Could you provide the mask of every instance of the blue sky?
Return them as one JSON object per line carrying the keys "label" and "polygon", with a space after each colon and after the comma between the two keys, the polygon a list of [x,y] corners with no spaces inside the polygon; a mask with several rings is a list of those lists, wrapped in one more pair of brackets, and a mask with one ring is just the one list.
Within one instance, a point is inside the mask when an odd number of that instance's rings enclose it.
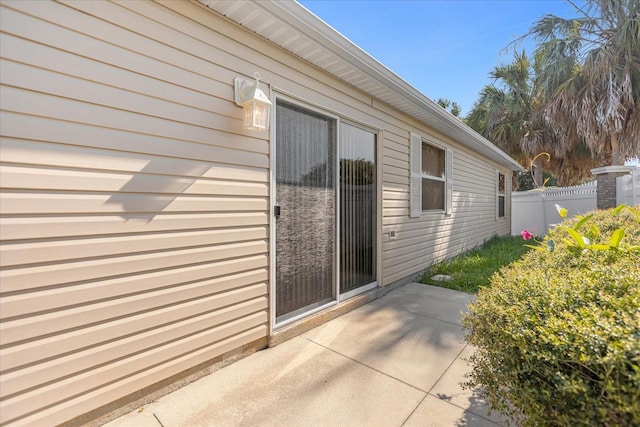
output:
{"label": "blue sky", "polygon": [[[510,62],[513,56],[513,48],[504,51],[508,44],[526,33],[534,22],[546,14],[553,14],[566,18],[574,16],[573,8],[566,0],[298,0],[301,4],[409,83],[432,99],[445,98],[458,102],[464,116],[468,113],[482,88],[491,81],[487,74],[497,65]],[[533,43],[520,44],[517,48],[530,50]]]}

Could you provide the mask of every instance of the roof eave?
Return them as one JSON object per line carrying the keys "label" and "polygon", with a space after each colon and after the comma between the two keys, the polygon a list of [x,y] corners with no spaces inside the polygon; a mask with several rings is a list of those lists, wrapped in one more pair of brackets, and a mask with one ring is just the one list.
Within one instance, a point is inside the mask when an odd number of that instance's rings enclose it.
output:
{"label": "roof eave", "polygon": [[[201,3],[268,39],[268,34],[264,34],[264,28],[255,24],[257,20],[241,22],[238,15],[230,12],[250,9],[258,13],[268,13],[272,19],[277,19],[281,25],[286,26],[327,52],[337,57],[344,63],[364,73],[380,85],[374,95],[369,89],[360,87],[358,83],[344,79],[307,57],[303,59],[357,88],[381,100],[402,112],[448,136],[462,144],[482,154],[510,170],[522,170],[523,166],[418,90],[300,4],[292,0],[263,1],[237,0],[232,2],[223,0],[197,0]],[[292,50],[279,44],[279,46],[297,54]]]}

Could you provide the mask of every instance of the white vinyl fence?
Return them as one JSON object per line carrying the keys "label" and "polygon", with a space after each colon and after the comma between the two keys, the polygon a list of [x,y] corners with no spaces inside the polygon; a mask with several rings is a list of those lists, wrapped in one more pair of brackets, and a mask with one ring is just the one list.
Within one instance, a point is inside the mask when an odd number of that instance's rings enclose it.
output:
{"label": "white vinyl fence", "polygon": [[618,176],[616,185],[617,191],[616,197],[618,205],[623,203],[629,206],[634,206],[640,204],[640,167],[637,167],[632,170],[630,175]]}
{"label": "white vinyl fence", "polygon": [[512,224],[511,231],[512,235],[519,235],[525,228],[537,236],[546,234],[551,225],[560,223],[561,219],[555,206],[557,203],[568,210],[567,218],[597,209],[597,185],[594,181],[581,185],[572,187],[552,188],[512,193]]}
{"label": "white vinyl fence", "polygon": [[[512,193],[512,224],[511,231],[512,235],[518,235],[526,229],[537,235],[544,235],[549,230],[550,226],[561,222],[555,204],[560,205],[568,210],[567,219],[597,209],[597,182],[593,181],[579,186],[550,188],[541,191],[537,190]],[[616,197],[618,205],[623,203],[630,206],[640,205],[640,167],[631,168],[631,174],[618,177],[616,185],[617,191]]]}

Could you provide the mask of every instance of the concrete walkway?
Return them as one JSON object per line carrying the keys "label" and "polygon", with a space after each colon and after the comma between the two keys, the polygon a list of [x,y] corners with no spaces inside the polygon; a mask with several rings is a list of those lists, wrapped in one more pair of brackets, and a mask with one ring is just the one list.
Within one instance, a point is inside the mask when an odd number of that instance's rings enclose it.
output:
{"label": "concrete walkway", "polygon": [[106,425],[110,427],[239,426],[492,426],[503,424],[498,418],[488,416],[485,406],[476,393],[462,389],[460,385],[469,369],[464,359],[474,352],[464,341],[460,324],[461,312],[472,299],[473,295],[446,289],[411,283],[395,290],[383,297],[275,347],[258,352],[192,383]]}

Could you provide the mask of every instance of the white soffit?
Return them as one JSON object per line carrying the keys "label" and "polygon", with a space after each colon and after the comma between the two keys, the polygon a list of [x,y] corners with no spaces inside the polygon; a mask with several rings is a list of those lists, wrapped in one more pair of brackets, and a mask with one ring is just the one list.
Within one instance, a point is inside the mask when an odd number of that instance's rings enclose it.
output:
{"label": "white soffit", "polygon": [[294,0],[196,0],[201,3],[301,58],[366,93],[388,104],[506,167],[512,170],[519,170],[524,168],[509,156],[416,89],[308,10]]}

